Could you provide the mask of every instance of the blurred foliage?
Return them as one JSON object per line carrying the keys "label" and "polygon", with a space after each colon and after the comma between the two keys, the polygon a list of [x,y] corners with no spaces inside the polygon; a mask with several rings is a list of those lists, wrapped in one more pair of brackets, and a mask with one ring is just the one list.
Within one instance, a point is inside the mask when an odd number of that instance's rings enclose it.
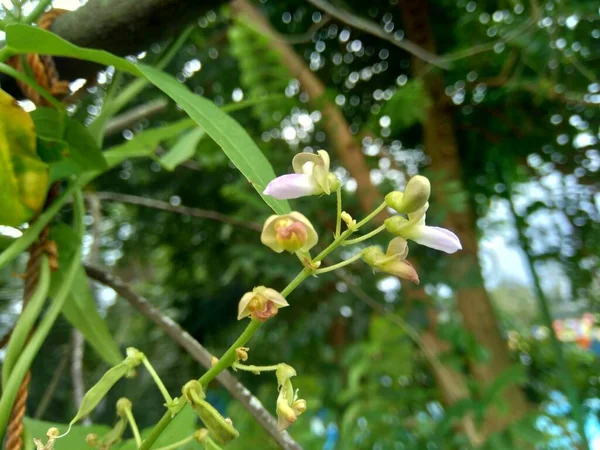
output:
{"label": "blurred foliage", "polygon": [[[420,129],[429,103],[420,79],[411,76],[411,58],[405,51],[334,20],[326,21],[323,14],[302,2],[263,0],[255,3],[283,36],[299,36],[315,25],[323,24],[294,47],[327,88],[327,97],[343,111],[371,169],[371,179],[384,191],[403,187],[407,178],[420,171],[431,178],[434,188],[449,192],[447,205],[432,205],[429,222],[441,224],[445,216],[474,205],[481,241],[500,239],[511,250],[516,246],[515,221],[505,204],[510,200],[527,225],[526,234],[554,314],[561,317],[599,310],[598,146],[600,87],[597,77],[600,31],[594,1],[499,1],[431,0],[428,6],[439,54],[452,59],[452,69],[443,73],[448,104],[457,130],[465,187],[435,183],[442,177],[429,169]],[[491,407],[503,409],[502,387],[518,379],[533,405],[532,415],[490,439],[488,449],[535,448],[574,448],[570,411],[562,404],[555,357],[547,341],[531,331],[540,321],[536,300],[519,253],[481,248],[485,279],[516,364],[515,372],[503,373],[487,392],[468,386],[473,398],[447,406],[427,360],[404,329],[373,310],[345,282],[330,273],[307,281],[290,298],[291,305],[260,331],[251,345],[251,364],[289,363],[299,372],[294,382],[310,407],[289,432],[307,449],[470,449],[459,418]],[[234,318],[238,299],[256,284],[283,287],[299,269],[296,258],[289,255],[277,255],[260,245],[258,232],[228,224],[105,200],[101,216],[88,216],[87,255],[94,235],[99,249],[98,259],[185,328],[216,355],[225,350],[243,328]],[[307,95],[252,25],[232,19],[227,8],[208,12],[167,69],[195,92],[221,105],[265,99],[232,114],[252,135],[279,174],[287,172],[294,152],[328,147],[334,137],[323,132],[321,112],[307,107]],[[130,194],[218,212],[243,221],[260,223],[271,213],[214,142],[204,136],[189,161],[168,173],[155,159],[128,160],[95,181],[91,190]],[[424,303],[437,307],[440,337],[450,350],[438,356],[441,362],[464,373],[469,362],[486,362],[490,356],[462,326],[454,304],[453,282],[442,275],[452,262],[427,249],[411,247],[410,259],[423,268],[422,282],[427,299],[423,303],[407,301],[404,282],[373,274],[362,265],[348,270],[348,276],[386,312],[401,315],[413,327],[423,332],[429,325]],[[128,304],[103,287],[94,285],[99,310],[121,350],[131,345],[146,353],[172,393],[204,370]],[[146,372],[141,371],[136,379],[120,383],[92,416],[94,423],[113,425],[115,400],[126,393],[133,402],[137,422],[145,428],[163,415],[162,399]],[[34,412],[62,356],[70,351],[70,327],[60,320],[34,365],[29,404]],[[243,437],[227,448],[276,448],[247,412],[214,383],[208,390],[210,402],[231,417]],[[591,419],[597,416],[599,361],[594,354],[568,345],[568,362]],[[400,40],[404,36],[397,1],[345,1],[343,7],[382,26]],[[25,271],[23,259],[0,274],[0,330],[7,330],[19,312],[20,282],[13,274]],[[81,96],[73,116],[89,124],[99,112],[110,85],[118,78],[109,69]],[[332,235],[335,198],[294,200],[294,206],[312,220],[323,239]],[[71,378],[63,374],[43,419],[67,423],[74,414]],[[167,111],[143,120],[105,142],[105,147],[126,143],[142,131],[162,127],[185,117],[173,104]],[[242,382],[274,413],[277,393],[274,377],[237,373]],[[83,378],[90,387],[108,367],[86,346]],[[335,160],[332,165],[345,184],[346,210],[355,217],[361,217],[352,194],[357,184]],[[128,107],[156,99],[158,91],[148,86]],[[165,49],[165,43],[155,43],[142,58],[152,64]],[[177,132],[161,143],[164,153],[182,144]]]}

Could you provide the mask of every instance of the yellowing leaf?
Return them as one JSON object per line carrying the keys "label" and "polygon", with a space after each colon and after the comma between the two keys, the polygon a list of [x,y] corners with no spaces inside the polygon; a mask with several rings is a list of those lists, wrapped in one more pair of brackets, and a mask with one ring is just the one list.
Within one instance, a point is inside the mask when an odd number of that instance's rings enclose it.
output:
{"label": "yellowing leaf", "polygon": [[18,225],[28,220],[41,209],[44,203],[48,186],[48,167],[38,156],[36,152],[36,141],[35,128],[32,120],[28,113],[23,110],[11,96],[0,90],[0,225]]}

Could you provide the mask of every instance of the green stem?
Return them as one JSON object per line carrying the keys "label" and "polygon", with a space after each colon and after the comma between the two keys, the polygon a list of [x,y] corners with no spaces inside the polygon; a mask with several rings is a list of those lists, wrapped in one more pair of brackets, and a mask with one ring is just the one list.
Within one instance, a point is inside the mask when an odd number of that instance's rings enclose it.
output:
{"label": "green stem", "polygon": [[155,450],[177,450],[181,448],[185,445],[193,441],[194,439],[194,435],[191,435],[179,441],[174,443],[167,446],[161,447]]}
{"label": "green stem", "polygon": [[522,249],[527,261],[534,286],[539,305],[545,325],[549,329],[551,344],[556,357],[558,369],[561,376],[559,376],[573,412],[574,419],[577,425],[578,433],[583,441],[584,449],[591,449],[585,431],[585,415],[573,377],[566,360],[561,342],[557,338],[555,330],[553,326],[553,319],[550,310],[548,301],[544,292],[531,255],[532,251],[524,231],[526,226],[523,218],[518,215],[516,211],[512,200],[510,184],[506,180],[502,173],[500,173],[505,185],[507,186],[507,198],[511,212],[514,218],[518,241]]}
{"label": "green stem", "polygon": [[[263,323],[258,321],[252,320],[240,336],[230,347],[214,366],[203,375],[199,380],[204,388],[221,372],[229,367],[234,363],[236,356],[236,349],[245,345],[254,335]],[[155,426],[150,434],[144,441],[139,450],[149,450],[174,417],[168,410]],[[286,297],[308,277],[311,273],[310,269],[305,268],[295,277],[281,293],[283,297]],[[183,397],[179,397],[179,401],[184,401]]]}
{"label": "green stem", "polygon": [[50,285],[50,270],[48,258],[44,253],[41,257],[40,276],[34,292],[21,314],[9,339],[6,354],[2,366],[2,385],[6,386],[10,375],[14,366],[26,345],[27,338],[44,305]]}
{"label": "green stem", "polygon": [[148,371],[159,389],[165,400],[167,405],[172,405],[173,400],[161,379],[149,361],[147,357],[144,357],[142,361],[144,365]]}
{"label": "green stem", "polygon": [[340,236],[341,230],[341,221],[342,207],[342,203],[341,186],[336,190],[337,204],[337,210],[336,229],[334,237],[336,238]]}
{"label": "green stem", "polygon": [[6,46],[0,49],[0,62],[2,63],[15,54]]}
{"label": "green stem", "polygon": [[65,110],[65,106],[57,100],[47,91],[41,86],[35,82],[35,80],[27,75],[16,70],[4,63],[0,63],[0,73],[3,73],[12,77],[27,84],[38,93],[46,100],[56,108],[61,111]]}
{"label": "green stem", "polygon": [[350,240],[347,240],[340,245],[344,246],[350,245],[354,244],[367,240],[381,232],[385,230],[386,228],[385,224],[384,224],[372,231],[358,238]]}
{"label": "green stem", "polygon": [[349,229],[345,231],[339,236],[325,249],[318,255],[313,259],[313,262],[318,262],[322,260],[333,251],[343,243],[347,237],[351,235],[357,229],[353,228],[354,229]]}
{"label": "green stem", "polygon": [[276,371],[279,365],[262,366],[250,365],[246,365],[238,363],[234,363],[231,367],[235,370],[239,370],[251,372],[256,374],[260,374],[261,372],[270,371]]}
{"label": "green stem", "polygon": [[354,262],[362,257],[362,253],[358,252],[357,254],[341,262],[331,266],[326,267],[321,269],[317,269],[314,273],[319,274],[330,272],[346,266]]}
{"label": "green stem", "polygon": [[81,242],[84,230],[83,217],[85,211],[81,191],[77,190],[74,193],[74,226],[77,238],[77,247],[71,260],[66,267],[64,279],[44,317],[17,361],[3,390],[0,400],[0,443],[2,440],[11,411],[19,388],[34,359],[45,340],[61,311],[71,289],[77,271],[80,266],[81,248]]}
{"label": "green stem", "polygon": [[381,205],[376,208],[375,210],[362,220],[356,225],[356,230],[358,229],[371,220],[387,207],[387,203],[384,201]]}
{"label": "green stem", "polygon": [[7,265],[11,261],[28,248],[38,237],[41,232],[48,223],[56,214],[69,198],[77,186],[77,183],[73,182],[65,190],[38,218],[23,234],[23,235],[6,248],[0,255],[0,269]]}
{"label": "green stem", "polygon": [[39,0],[38,2],[30,14],[23,18],[22,22],[26,24],[31,24],[37,22],[38,18],[43,14],[47,6],[49,6],[52,2],[52,0]]}
{"label": "green stem", "polygon": [[142,439],[137,424],[130,408],[124,408],[124,411],[128,422],[134,436],[135,441],[138,448],[142,445]]}

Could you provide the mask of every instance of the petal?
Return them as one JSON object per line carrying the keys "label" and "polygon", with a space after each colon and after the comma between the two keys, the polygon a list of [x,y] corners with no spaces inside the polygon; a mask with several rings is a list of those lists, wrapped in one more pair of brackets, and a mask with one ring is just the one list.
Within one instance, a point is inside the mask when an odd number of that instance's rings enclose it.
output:
{"label": "petal", "polygon": [[417,273],[413,266],[409,262],[402,260],[396,260],[394,261],[390,261],[383,264],[378,265],[377,268],[383,271],[404,279],[411,281],[416,284],[419,284],[420,281]]}
{"label": "petal", "polygon": [[397,237],[392,239],[389,244],[386,253],[387,256],[398,256],[402,261],[406,258],[408,254],[408,248],[407,241],[401,237]]}
{"label": "petal", "polygon": [[318,235],[309,219],[302,214],[296,211],[292,211],[288,216],[292,218],[296,221],[302,223],[306,228],[307,234],[307,238],[306,242],[301,249],[303,251],[308,251],[317,244],[318,240]]}
{"label": "petal", "polygon": [[246,308],[254,296],[254,292],[248,292],[243,295],[243,296],[238,305],[238,320],[242,320],[241,319],[250,315],[250,311]]}
{"label": "petal", "polygon": [[301,174],[288,174],[276,178],[269,183],[263,192],[265,195],[269,195],[281,200],[289,199],[293,199],[305,196],[320,194],[320,188],[312,181],[311,177]]}
{"label": "petal", "polygon": [[283,252],[284,250],[277,241],[276,236],[276,232],[274,228],[275,221],[282,216],[275,215],[271,215],[265,222],[261,235],[261,242],[276,252],[279,253]]}
{"label": "petal", "polygon": [[414,226],[408,238],[418,243],[427,247],[442,251],[450,254],[462,249],[462,248],[459,238],[452,232],[446,229],[440,227],[422,226]]}
{"label": "petal", "polygon": [[[261,287],[255,288],[255,291],[260,293],[263,295],[278,307],[282,307],[289,306],[289,304],[285,298],[281,294],[275,290],[270,288],[266,288],[263,286],[259,286]],[[260,291],[259,288],[263,288]]]}
{"label": "petal", "polygon": [[314,165],[322,165],[322,158],[318,155],[308,152],[302,152],[295,155],[292,161],[292,166],[295,173],[298,174],[304,173],[305,165],[308,161]]}
{"label": "petal", "polygon": [[325,172],[329,172],[330,164],[330,158],[329,154],[325,151],[324,150],[320,150],[316,152],[320,157],[322,162],[320,164],[323,168]]}

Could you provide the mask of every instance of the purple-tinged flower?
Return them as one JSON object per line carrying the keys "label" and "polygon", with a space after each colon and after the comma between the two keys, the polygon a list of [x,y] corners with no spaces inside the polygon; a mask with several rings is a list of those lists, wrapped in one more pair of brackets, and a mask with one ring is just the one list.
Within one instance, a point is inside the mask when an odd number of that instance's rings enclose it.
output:
{"label": "purple-tinged flower", "polygon": [[327,152],[323,150],[319,150],[316,154],[304,152],[296,155],[293,159],[292,164],[294,170],[294,174],[287,174],[276,178],[268,184],[263,193],[279,199],[293,199],[305,196],[324,194],[329,194],[334,191],[339,187],[339,181],[335,175],[329,172],[330,164],[330,158]]}
{"label": "purple-tinged flower", "polygon": [[385,221],[386,229],[392,233],[407,240],[411,240],[425,246],[451,254],[463,248],[458,237],[452,232],[444,228],[428,226],[425,223],[425,214],[429,204],[425,204],[422,208],[414,212],[408,214],[408,219],[400,216],[393,216]]}
{"label": "purple-tinged flower", "polygon": [[264,321],[276,315],[278,311],[278,309],[290,305],[280,293],[273,289],[262,286],[254,287],[252,292],[244,294],[238,305],[238,321],[248,316],[255,320]]}
{"label": "purple-tinged flower", "polygon": [[411,281],[416,284],[419,284],[419,278],[417,273],[413,266],[406,260],[408,253],[407,241],[402,238],[398,237],[391,240],[385,254],[381,248],[377,246],[372,246],[365,249],[362,253],[363,260],[372,267],[376,269],[396,276]]}
{"label": "purple-tinged flower", "polygon": [[309,251],[318,241],[318,236],[311,223],[305,216],[298,212],[292,212],[286,215],[271,215],[265,222],[261,236],[261,242],[276,252],[279,253],[286,251],[293,253],[297,251]]}

